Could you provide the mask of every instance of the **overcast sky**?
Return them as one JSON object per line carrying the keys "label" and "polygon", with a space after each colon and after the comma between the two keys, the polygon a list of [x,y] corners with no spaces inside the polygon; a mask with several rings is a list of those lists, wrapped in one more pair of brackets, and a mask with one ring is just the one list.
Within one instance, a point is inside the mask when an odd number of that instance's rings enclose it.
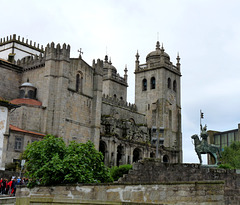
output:
{"label": "overcast sky", "polygon": [[140,56],[140,63],[145,63],[146,55],[155,49],[158,33],[160,42],[170,56],[172,61],[175,65],[178,51],[181,59],[182,85],[182,125],[184,162],[198,162],[190,137],[194,134],[199,134],[200,108],[204,113],[203,124],[207,124],[209,130],[223,131],[237,128],[239,122],[240,104],[240,83],[239,79],[240,73],[239,59],[240,51],[240,1],[236,0],[107,0],[20,0],[0,0],[1,5],[0,20],[1,18],[0,37],[16,34],[45,46],[50,42],[71,44],[71,57],[78,57],[77,49],[82,48],[84,60],[91,65],[93,59],[104,59],[106,52],[122,77],[125,65],[127,65],[129,77],[128,101],[134,103],[134,77],[135,55],[138,49]]}

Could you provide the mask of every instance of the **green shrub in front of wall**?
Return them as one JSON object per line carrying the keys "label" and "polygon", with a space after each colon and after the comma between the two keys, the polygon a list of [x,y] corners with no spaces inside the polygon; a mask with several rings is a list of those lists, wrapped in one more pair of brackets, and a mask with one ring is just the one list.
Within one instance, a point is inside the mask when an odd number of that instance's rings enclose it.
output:
{"label": "green shrub in front of wall", "polygon": [[124,164],[126,165],[114,166],[110,169],[111,178],[112,177],[114,181],[116,181],[123,176],[123,175],[128,173],[131,168],[132,170],[132,165],[128,164]]}

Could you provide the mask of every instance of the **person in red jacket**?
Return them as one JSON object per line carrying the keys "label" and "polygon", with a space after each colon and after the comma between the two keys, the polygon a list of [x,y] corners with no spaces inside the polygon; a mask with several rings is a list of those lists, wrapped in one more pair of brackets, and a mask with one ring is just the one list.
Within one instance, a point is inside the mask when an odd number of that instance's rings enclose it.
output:
{"label": "person in red jacket", "polygon": [[12,180],[9,180],[8,184],[7,182],[7,190],[8,190],[7,194],[11,194],[12,182]]}
{"label": "person in red jacket", "polygon": [[3,179],[1,177],[0,182],[0,194],[2,194],[2,185]]}

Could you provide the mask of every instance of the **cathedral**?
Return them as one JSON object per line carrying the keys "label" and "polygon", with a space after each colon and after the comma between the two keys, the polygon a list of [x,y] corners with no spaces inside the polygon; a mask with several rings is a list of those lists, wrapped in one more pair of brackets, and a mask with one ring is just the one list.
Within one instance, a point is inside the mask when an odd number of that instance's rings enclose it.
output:
{"label": "cathedral", "polygon": [[62,137],[67,144],[73,140],[83,144],[89,140],[93,142],[96,149],[103,153],[105,164],[110,167],[125,164],[131,164],[143,158],[159,158],[161,162],[182,163],[181,102],[181,80],[180,59],[178,55],[176,66],[170,61],[170,57],[157,40],[155,49],[146,56],[146,62],[140,63],[138,51],[135,57],[135,104],[127,103],[128,73],[127,66],[124,71],[124,77],[120,75],[107,56],[103,59],[93,60],[92,65],[85,62],[80,53],[79,58],[70,58],[70,46],[51,43],[44,47],[14,34],[0,39],[0,169],[7,169],[14,163],[18,162],[21,155],[28,143],[41,140],[47,133],[58,137]]}

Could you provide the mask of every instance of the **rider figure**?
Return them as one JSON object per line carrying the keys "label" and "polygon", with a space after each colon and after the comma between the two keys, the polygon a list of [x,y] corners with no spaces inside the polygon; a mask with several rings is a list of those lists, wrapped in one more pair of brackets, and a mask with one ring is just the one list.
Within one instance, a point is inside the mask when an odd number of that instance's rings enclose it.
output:
{"label": "rider figure", "polygon": [[207,151],[208,146],[207,137],[208,139],[207,126],[206,124],[203,128],[201,124],[201,139],[202,137],[201,147],[204,152]]}

